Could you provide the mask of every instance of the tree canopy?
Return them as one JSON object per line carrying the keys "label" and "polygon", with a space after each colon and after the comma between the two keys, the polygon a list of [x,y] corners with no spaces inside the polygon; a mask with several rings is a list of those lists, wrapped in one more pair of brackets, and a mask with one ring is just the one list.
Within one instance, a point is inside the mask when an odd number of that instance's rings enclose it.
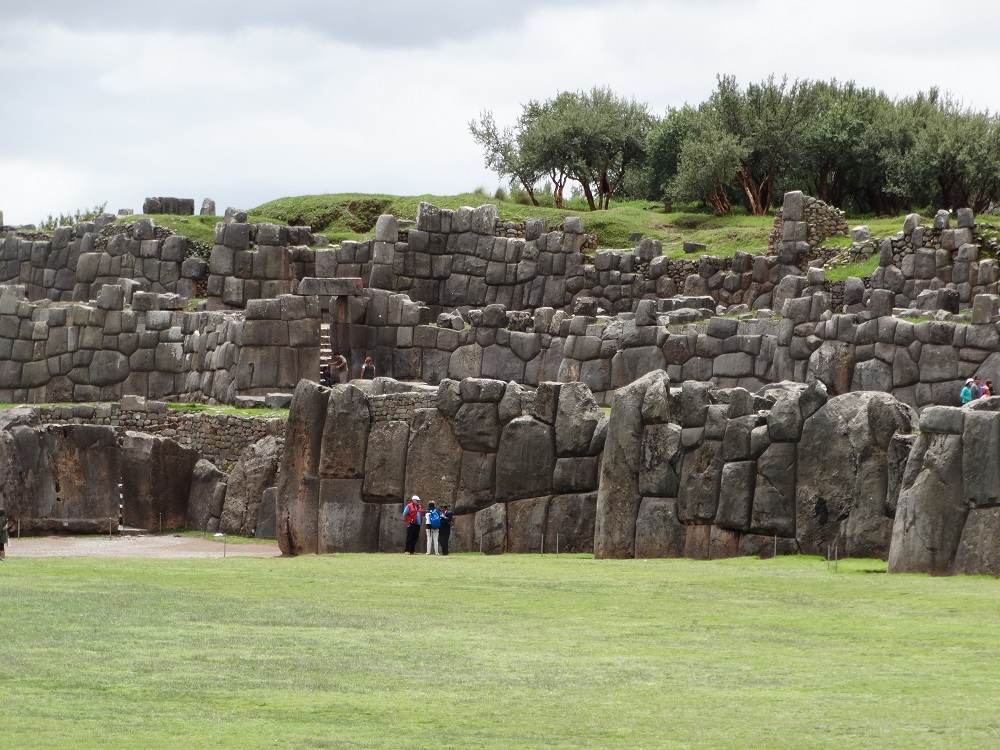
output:
{"label": "tree canopy", "polygon": [[668,109],[661,119],[651,115],[648,105],[620,96],[605,86],[577,92],[560,92],[551,99],[526,103],[516,124],[500,130],[488,110],[468,125],[474,138],[483,147],[487,166],[513,185],[523,188],[536,205],[535,188],[543,180],[551,183],[556,206],[561,208],[563,188],[570,179],[579,184],[591,210],[607,209],[611,197],[695,201],[725,212],[738,205],[753,214],[765,214],[776,205],[785,189],[801,189],[821,199],[856,212],[892,213],[918,206],[971,207],[979,213],[992,207],[1000,198],[1000,122],[995,114],[970,108],[935,89],[899,100],[852,82],[767,80],[741,87],[733,76],[719,76],[715,90],[702,104]]}

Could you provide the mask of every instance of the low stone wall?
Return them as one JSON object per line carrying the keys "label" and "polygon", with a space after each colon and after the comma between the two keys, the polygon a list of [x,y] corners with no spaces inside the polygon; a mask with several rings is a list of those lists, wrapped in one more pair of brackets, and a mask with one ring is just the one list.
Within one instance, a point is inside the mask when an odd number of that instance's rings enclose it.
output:
{"label": "low stone wall", "polygon": [[960,209],[957,213],[957,227],[952,229],[949,211],[940,211],[932,227],[920,227],[920,215],[912,214],[906,218],[901,236],[881,240],[879,266],[871,277],[871,288],[892,291],[896,307],[914,307],[931,310],[943,309],[957,312],[962,307],[968,307],[977,294],[997,294],[1000,269],[996,260],[984,256],[980,247],[983,243],[971,209]]}
{"label": "low stone wall", "polygon": [[[769,237],[768,244],[769,252],[777,255],[783,242],[790,240],[795,241],[800,239],[813,248],[819,247],[826,238],[837,236],[847,236],[849,228],[844,211],[812,196],[806,196],[799,191],[801,198],[795,200],[796,207],[786,213],[784,205],[775,214],[774,225]],[[790,223],[799,222],[806,224],[803,228]],[[785,224],[786,220],[791,224],[786,230]]]}
{"label": "low stone wall", "polygon": [[134,293],[132,309],[125,309],[122,286],[104,286],[94,305],[37,303],[27,302],[24,287],[0,286],[0,401],[23,403],[118,400],[124,395],[233,402],[237,395],[258,395],[273,390],[291,390],[301,377],[318,378],[320,309],[318,299],[293,296],[254,301],[244,314],[192,313],[157,309],[161,300],[173,304],[174,300],[140,292]]}
{"label": "low stone wall", "polygon": [[184,447],[193,449],[224,472],[229,473],[246,448],[268,436],[278,436],[283,440],[286,420],[281,418],[263,419],[170,409],[162,402],[147,402],[143,399],[127,399],[123,402],[52,407],[33,407],[41,424],[109,426],[120,436],[126,431],[134,431],[172,439]]}

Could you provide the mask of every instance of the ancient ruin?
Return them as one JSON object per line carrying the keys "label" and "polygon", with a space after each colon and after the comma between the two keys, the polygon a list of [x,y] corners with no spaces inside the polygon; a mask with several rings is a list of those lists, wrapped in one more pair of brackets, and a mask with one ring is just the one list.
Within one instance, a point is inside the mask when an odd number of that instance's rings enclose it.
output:
{"label": "ancient ruin", "polygon": [[[11,230],[0,236],[0,401],[27,405],[3,413],[0,429],[3,503],[25,532],[116,530],[121,496],[128,526],[196,529],[276,538],[284,554],[397,551],[402,548],[401,504],[412,494],[451,504],[457,515],[452,548],[488,552],[591,552],[599,558],[682,556],[696,558],[803,553],[880,557],[895,571],[1000,573],[997,456],[1000,449],[1000,396],[960,406],[959,394],[967,377],[1000,374],[1000,301],[995,242],[983,239],[972,211],[940,212],[930,227],[911,214],[895,237],[873,239],[865,226],[854,228],[848,257],[878,257],[878,269],[868,277],[829,282],[823,266],[834,257],[822,239],[848,231],[842,213],[800,193],[788,193],[772,234],[770,254],[671,259],[649,238],[622,250],[599,250],[578,217],[551,229],[544,221],[502,222],[494,205],[450,211],[422,203],[412,225],[385,214],[377,222],[373,240],[330,246],[308,228],[246,223],[246,213],[229,208],[208,249],[142,219],[117,225],[110,215],[47,235]],[[288,419],[263,420],[171,410],[165,401],[287,406]],[[370,356],[380,377],[326,388],[318,383],[333,350],[346,355],[353,378]],[[149,198],[144,210],[194,215],[193,199]]]}

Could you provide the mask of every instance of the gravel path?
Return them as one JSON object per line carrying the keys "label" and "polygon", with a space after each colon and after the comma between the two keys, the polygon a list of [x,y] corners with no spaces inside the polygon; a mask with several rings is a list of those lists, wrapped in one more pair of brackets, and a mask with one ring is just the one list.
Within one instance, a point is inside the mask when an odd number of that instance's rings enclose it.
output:
{"label": "gravel path", "polygon": [[[157,558],[214,558],[223,556],[223,542],[215,540],[184,536],[117,536],[112,538],[96,536],[53,536],[13,539],[7,550],[8,560],[18,557],[134,557]],[[225,551],[226,557],[277,557],[281,554],[277,544],[247,543],[243,544],[226,544]]]}

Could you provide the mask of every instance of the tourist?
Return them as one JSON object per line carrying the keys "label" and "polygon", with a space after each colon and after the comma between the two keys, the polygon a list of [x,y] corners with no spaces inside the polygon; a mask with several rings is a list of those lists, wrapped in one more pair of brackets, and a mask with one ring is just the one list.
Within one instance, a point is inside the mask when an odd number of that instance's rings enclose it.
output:
{"label": "tourist", "polygon": [[345,357],[338,352],[335,352],[331,361],[338,383],[343,384],[347,383],[349,374],[348,369],[348,363]]}
{"label": "tourist", "polygon": [[320,384],[324,386],[329,387],[333,384],[332,376],[329,363],[321,368],[320,380]]}
{"label": "tourist", "polygon": [[982,398],[987,398],[993,396],[993,384],[992,380],[987,380],[982,390]]}
{"label": "tourist", "polygon": [[6,516],[5,509],[0,508],[0,562],[5,562],[6,551],[6,547],[9,543],[8,520]]}
{"label": "tourist", "polygon": [[973,378],[973,383],[971,387],[971,395],[973,401],[981,397],[982,393],[981,377],[977,375]]}
{"label": "tourist", "polygon": [[441,555],[439,543],[439,534],[441,525],[441,521],[439,512],[435,506],[435,502],[429,502],[425,520],[425,531],[427,542],[427,550],[426,555],[436,554],[434,555]]}
{"label": "tourist", "polygon": [[411,555],[415,553],[422,517],[422,507],[420,504],[420,499],[417,495],[413,495],[410,501],[404,508],[404,522],[406,526],[406,532],[405,553]]}
{"label": "tourist", "polygon": [[362,366],[361,373],[361,379],[373,380],[375,377],[375,369],[371,357],[366,357]]}
{"label": "tourist", "polygon": [[439,539],[440,550],[442,555],[447,556],[449,553],[449,541],[454,515],[448,504],[442,505],[441,520],[441,525]]}
{"label": "tourist", "polygon": [[962,406],[968,403],[973,399],[972,392],[972,387],[974,384],[974,378],[969,378],[965,381],[965,385],[961,391],[960,397]]}

